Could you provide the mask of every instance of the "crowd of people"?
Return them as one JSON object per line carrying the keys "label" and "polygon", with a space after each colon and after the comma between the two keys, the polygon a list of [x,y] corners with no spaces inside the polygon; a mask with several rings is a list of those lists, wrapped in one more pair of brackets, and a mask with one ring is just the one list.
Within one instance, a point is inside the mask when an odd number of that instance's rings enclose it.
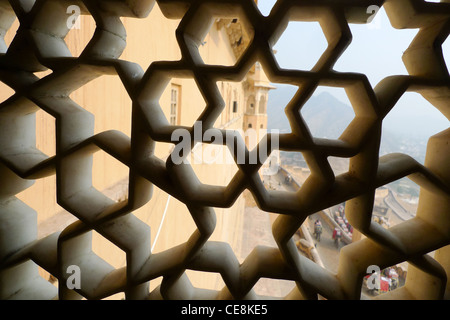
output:
{"label": "crowd of people", "polygon": [[[334,212],[333,217],[335,221],[339,226],[335,227],[332,234],[332,238],[337,246],[338,248],[341,241],[343,237],[344,232],[348,238],[352,238],[353,228],[345,217],[345,208],[343,203],[338,208],[338,210]],[[318,218],[314,223],[314,238],[319,242],[320,242],[323,229],[322,223]]]}
{"label": "crowd of people", "polygon": [[334,212],[334,217],[333,217],[335,221],[347,235],[351,238],[351,237],[353,233],[353,228],[348,221],[345,216],[345,208],[344,204],[341,204],[338,209],[338,210]]}

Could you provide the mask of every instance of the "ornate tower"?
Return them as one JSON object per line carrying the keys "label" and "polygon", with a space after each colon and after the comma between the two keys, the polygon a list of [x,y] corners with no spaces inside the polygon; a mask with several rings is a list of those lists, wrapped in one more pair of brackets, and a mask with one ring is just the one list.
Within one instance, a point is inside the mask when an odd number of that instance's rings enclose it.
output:
{"label": "ornate tower", "polygon": [[247,77],[245,87],[245,105],[244,109],[243,132],[255,131],[257,135],[257,141],[249,141],[253,139],[246,139],[247,146],[252,150],[255,145],[264,135],[267,129],[267,110],[268,94],[271,89],[275,89],[275,87],[271,85],[260,64],[257,62],[250,71]]}

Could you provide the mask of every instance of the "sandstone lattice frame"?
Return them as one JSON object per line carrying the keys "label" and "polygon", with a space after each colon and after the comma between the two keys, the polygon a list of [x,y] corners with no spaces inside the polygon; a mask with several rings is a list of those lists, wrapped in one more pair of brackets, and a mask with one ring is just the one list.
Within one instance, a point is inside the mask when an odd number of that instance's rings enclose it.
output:
{"label": "sandstone lattice frame", "polygon": [[[123,291],[128,299],[229,299],[258,298],[251,287],[262,277],[296,281],[296,286],[286,299],[317,299],[319,295],[329,299],[360,299],[362,279],[369,264],[384,268],[407,260],[410,265],[405,286],[380,297],[396,299],[439,299],[449,297],[450,239],[450,128],[429,139],[425,166],[402,153],[378,157],[382,121],[406,91],[418,92],[450,120],[450,81],[441,46],[450,31],[450,1],[435,3],[420,0],[319,0],[309,1],[279,0],[268,17],[262,16],[253,0],[159,0],[110,1],[0,0],[0,35],[4,35],[16,16],[21,23],[12,45],[0,44],[0,80],[16,92],[0,105],[0,298],[5,299],[43,298],[50,299],[104,298]],[[200,183],[189,164],[176,165],[153,156],[155,142],[171,142],[171,133],[178,127],[169,125],[156,101],[170,78],[193,77],[208,105],[199,118],[204,130],[211,129],[224,106],[215,81],[240,81],[258,60],[272,82],[295,85],[300,88],[285,110],[293,132],[279,135],[280,150],[303,152],[312,174],[296,194],[267,191],[257,173],[265,158],[256,165],[238,164],[239,170],[228,186],[211,188]],[[333,72],[333,66],[352,40],[349,23],[366,23],[370,4],[384,7],[394,28],[415,28],[420,31],[402,57],[410,75],[387,77],[373,89],[364,74]],[[245,189],[249,189],[261,209],[280,214],[272,228],[278,248],[257,247],[240,265],[228,243],[207,241],[215,228],[215,207],[230,207]],[[338,274],[333,274],[300,254],[291,237],[310,214],[346,200],[346,215],[353,226],[367,237],[344,247],[340,252]],[[126,33],[119,17],[145,18],[156,4],[168,18],[182,18],[176,34],[182,57],[179,61],[153,63],[145,72],[139,65],[118,59],[126,45]],[[92,135],[94,122],[91,115],[69,98],[69,94],[93,79],[106,74],[118,76],[133,102],[131,138],[115,130]],[[150,228],[130,213],[151,200],[153,184],[187,205],[198,228],[184,244],[157,254],[151,254]],[[355,118],[336,141],[312,137],[299,111],[319,85],[344,88],[354,109]],[[278,67],[272,48],[290,21],[319,21],[329,46],[311,71],[286,70]],[[30,186],[30,181],[56,174],[58,204],[79,220],[60,232],[37,240],[37,229],[31,209],[14,196]],[[197,49],[213,20],[237,16],[253,36],[248,47],[234,66],[205,65]],[[375,188],[406,176],[421,187],[417,217],[386,230],[371,221]],[[101,149],[130,168],[128,199],[114,202],[92,186],[91,173],[92,153]],[[97,26],[94,36],[79,58],[72,57],[63,39],[68,32],[66,7],[75,4],[94,18]],[[35,147],[34,115],[40,108],[56,119],[56,155],[49,158]],[[126,267],[116,270],[91,251],[92,229],[126,252]],[[185,274],[187,269],[221,274],[226,286],[219,292],[194,288]],[[69,290],[65,285],[68,265],[77,265],[86,271],[80,290]],[[350,158],[348,173],[335,176],[327,160],[329,156]],[[58,290],[37,275],[32,261],[60,280]],[[149,291],[149,281],[162,276],[161,287]],[[258,146],[271,148],[272,137],[270,133]],[[47,69],[54,71],[41,79],[33,74]],[[242,146],[243,140],[236,134],[236,141]],[[434,251],[434,259],[426,254]]]}

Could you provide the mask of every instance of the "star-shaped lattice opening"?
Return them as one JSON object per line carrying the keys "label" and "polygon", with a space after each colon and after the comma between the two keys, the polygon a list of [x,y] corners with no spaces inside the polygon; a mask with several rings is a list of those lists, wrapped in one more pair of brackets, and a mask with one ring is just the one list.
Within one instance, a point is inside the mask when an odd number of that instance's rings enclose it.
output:
{"label": "star-shaped lattice opening", "polygon": [[[22,96],[20,86],[15,94],[1,104],[2,114],[2,129],[5,137],[2,141],[2,153],[3,161],[18,174],[23,177],[42,177],[54,173],[54,153],[49,155],[40,150],[36,136],[37,132],[37,125],[36,114],[38,111],[45,112],[32,101]],[[48,130],[53,132],[51,125],[54,121],[52,116],[46,114],[49,124]],[[6,132],[22,132],[11,136]],[[35,77],[29,74],[31,81],[35,81]],[[39,117],[40,121],[44,117]],[[29,155],[24,158],[24,154]]]}

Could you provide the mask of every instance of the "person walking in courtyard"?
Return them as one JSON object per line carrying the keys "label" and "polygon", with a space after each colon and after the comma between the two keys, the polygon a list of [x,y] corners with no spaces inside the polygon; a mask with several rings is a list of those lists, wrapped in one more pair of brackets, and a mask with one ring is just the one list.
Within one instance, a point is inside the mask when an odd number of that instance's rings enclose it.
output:
{"label": "person walking in courtyard", "polygon": [[314,235],[317,241],[320,242],[320,239],[322,231],[322,226],[321,222],[317,219],[314,224]]}

